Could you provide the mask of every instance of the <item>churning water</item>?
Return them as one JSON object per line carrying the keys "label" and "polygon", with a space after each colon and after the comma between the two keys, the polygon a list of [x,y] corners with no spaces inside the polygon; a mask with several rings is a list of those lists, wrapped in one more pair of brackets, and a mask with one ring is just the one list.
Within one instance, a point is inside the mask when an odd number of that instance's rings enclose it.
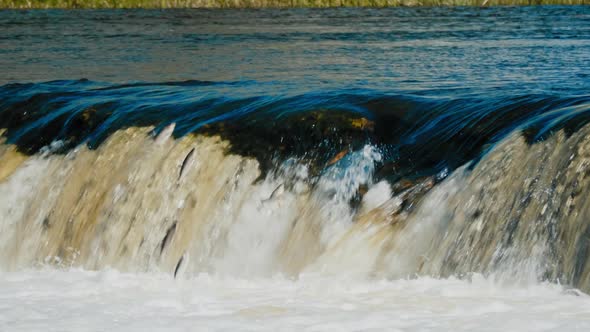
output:
{"label": "churning water", "polygon": [[0,282],[0,326],[12,331],[78,330],[288,330],[586,330],[590,322],[590,186],[590,9],[586,7],[528,7],[520,8],[455,8],[113,11],[0,11]]}

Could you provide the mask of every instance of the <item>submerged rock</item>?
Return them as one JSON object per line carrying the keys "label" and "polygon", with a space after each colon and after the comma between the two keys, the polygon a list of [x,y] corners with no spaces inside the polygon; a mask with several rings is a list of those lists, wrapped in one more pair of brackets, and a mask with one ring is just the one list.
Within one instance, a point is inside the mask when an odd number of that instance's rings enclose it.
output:
{"label": "submerged rock", "polygon": [[277,119],[268,119],[257,117],[208,124],[197,131],[209,135],[217,135],[230,142],[229,152],[241,155],[254,157],[261,163],[263,174],[275,166],[277,159],[282,160],[291,157],[296,157],[311,164],[311,174],[317,174],[326,166],[332,165],[345,156],[348,151],[357,149],[373,140],[374,123],[358,114],[325,110],[320,110],[311,112],[291,114]]}

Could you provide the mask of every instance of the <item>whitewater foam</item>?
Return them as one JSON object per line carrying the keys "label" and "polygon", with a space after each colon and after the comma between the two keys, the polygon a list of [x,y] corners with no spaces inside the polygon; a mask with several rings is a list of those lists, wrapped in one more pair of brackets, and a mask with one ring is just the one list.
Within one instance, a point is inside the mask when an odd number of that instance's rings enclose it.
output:
{"label": "whitewater foam", "polygon": [[474,331],[581,331],[590,329],[590,297],[554,284],[537,283],[516,287],[497,284],[492,280],[474,274],[470,280],[421,278],[412,280],[376,281],[342,279],[326,279],[310,276],[294,281],[281,278],[249,279],[223,278],[202,274],[194,278],[177,280],[166,274],[126,274],[111,270],[96,272],[80,270],[49,270],[0,273],[0,325],[7,331],[165,331]]}

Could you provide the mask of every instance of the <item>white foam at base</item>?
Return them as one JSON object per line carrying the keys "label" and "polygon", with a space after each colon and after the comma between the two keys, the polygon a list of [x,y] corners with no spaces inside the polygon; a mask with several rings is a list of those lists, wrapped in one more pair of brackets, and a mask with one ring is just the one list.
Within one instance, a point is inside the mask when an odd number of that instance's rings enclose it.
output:
{"label": "white foam at base", "polygon": [[231,331],[504,331],[587,331],[590,327],[590,297],[552,284],[533,284],[515,287],[497,284],[490,280],[476,275],[469,281],[454,279],[439,280],[430,278],[389,281],[353,281],[310,277],[294,281],[278,278],[256,279],[233,279],[215,278],[203,274],[194,279],[174,280],[167,274],[125,274],[110,270],[95,272],[76,270],[50,270],[0,273],[0,330],[5,331]]}

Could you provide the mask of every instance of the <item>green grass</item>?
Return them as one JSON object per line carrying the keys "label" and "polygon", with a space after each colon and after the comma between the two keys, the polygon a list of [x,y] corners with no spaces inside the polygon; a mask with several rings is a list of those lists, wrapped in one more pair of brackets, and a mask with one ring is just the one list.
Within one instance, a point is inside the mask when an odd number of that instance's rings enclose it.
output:
{"label": "green grass", "polygon": [[0,8],[19,8],[23,9],[34,8],[250,8],[273,7],[377,7],[402,6],[482,6],[505,5],[563,5],[590,4],[590,0],[0,0]]}

